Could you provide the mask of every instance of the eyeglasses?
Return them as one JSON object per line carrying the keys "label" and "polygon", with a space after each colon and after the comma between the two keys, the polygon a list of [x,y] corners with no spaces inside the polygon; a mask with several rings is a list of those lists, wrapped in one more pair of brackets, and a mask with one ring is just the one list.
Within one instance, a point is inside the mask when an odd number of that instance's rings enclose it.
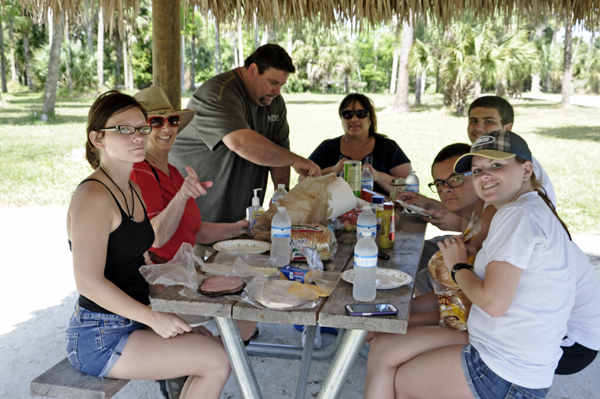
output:
{"label": "eyeglasses", "polygon": [[341,112],[341,115],[343,119],[350,120],[355,114],[358,119],[363,119],[369,116],[370,114],[371,113],[367,110],[364,109],[360,110],[353,111],[349,110],[345,110]]}
{"label": "eyeglasses", "polygon": [[170,126],[173,127],[178,127],[180,124],[181,120],[179,115],[172,115],[167,118],[165,118],[161,116],[154,116],[149,118],[148,121],[149,125],[153,128],[157,128],[157,129],[161,128],[165,125],[165,121],[167,121]]}
{"label": "eyeglasses", "polygon": [[432,192],[436,192],[438,193],[442,191],[445,183],[451,188],[458,188],[464,184],[464,177],[472,175],[472,172],[465,172],[467,173],[452,176],[445,180],[437,180],[428,184],[428,186]]}
{"label": "eyeglasses", "polygon": [[104,128],[98,130],[101,131],[116,130],[120,133],[126,135],[130,135],[134,134],[136,130],[139,130],[141,135],[147,135],[151,133],[152,131],[152,127],[147,125],[136,127],[128,125],[116,125],[118,126]]}

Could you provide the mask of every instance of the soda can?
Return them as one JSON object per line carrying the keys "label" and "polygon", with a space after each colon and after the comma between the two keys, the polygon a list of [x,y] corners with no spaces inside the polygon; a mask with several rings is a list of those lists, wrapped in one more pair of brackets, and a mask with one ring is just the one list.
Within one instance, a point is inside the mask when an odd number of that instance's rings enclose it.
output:
{"label": "soda can", "polygon": [[360,198],[361,192],[361,183],[362,165],[362,161],[344,161],[344,176],[345,180],[350,186],[353,192],[356,197]]}

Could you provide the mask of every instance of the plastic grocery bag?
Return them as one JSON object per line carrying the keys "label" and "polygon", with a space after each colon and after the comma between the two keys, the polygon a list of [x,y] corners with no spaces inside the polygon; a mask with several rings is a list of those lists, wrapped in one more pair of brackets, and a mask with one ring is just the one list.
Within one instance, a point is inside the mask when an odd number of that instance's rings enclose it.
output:
{"label": "plastic grocery bag", "polygon": [[195,268],[196,264],[203,265],[205,263],[194,254],[191,244],[187,243],[183,243],[172,260],[164,264],[148,265],[140,267],[139,271],[149,284],[161,284],[166,286],[179,285],[186,287],[193,292],[197,292],[199,284],[203,278],[199,276]]}

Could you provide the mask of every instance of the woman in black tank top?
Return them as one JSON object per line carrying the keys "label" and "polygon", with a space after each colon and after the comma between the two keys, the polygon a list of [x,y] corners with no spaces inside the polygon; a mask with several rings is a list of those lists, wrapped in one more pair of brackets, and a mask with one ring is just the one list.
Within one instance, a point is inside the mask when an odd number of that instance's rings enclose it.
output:
{"label": "woman in black tank top", "polygon": [[189,376],[180,398],[218,398],[230,374],[228,359],[221,342],[206,334],[190,333],[193,329],[177,315],[152,311],[149,306],[149,286],[139,272],[139,267],[145,264],[144,255],[154,242],[154,234],[138,187],[128,180],[133,164],[144,159],[147,137],[151,130],[146,121],[147,117],[141,106],[134,98],[116,91],[110,91],[100,96],[91,107],[88,118],[86,156],[95,171],[79,185],[74,194],[68,212],[67,229],[72,252],[75,280],[80,297],[67,331],[66,345],[70,362],[81,371],[102,377],[130,379],[163,379]]}

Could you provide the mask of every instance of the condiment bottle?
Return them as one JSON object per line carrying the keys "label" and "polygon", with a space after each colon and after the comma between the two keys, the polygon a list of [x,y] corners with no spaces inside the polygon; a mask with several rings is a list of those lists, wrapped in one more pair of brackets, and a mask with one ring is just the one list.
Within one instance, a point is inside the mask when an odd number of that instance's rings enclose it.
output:
{"label": "condiment bottle", "polygon": [[394,203],[390,202],[385,202],[382,217],[380,239],[380,248],[393,248],[395,243],[395,224]]}

